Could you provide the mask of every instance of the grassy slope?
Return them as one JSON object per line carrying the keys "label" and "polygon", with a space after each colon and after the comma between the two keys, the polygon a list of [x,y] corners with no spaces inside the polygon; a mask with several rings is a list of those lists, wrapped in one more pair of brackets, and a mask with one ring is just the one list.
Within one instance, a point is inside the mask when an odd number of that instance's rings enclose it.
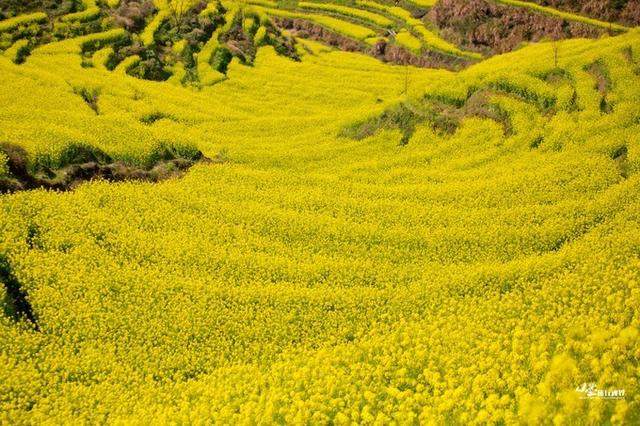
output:
{"label": "grassy slope", "polygon": [[[466,422],[488,420],[513,422],[518,415],[533,421],[638,421],[639,274],[640,270],[638,80],[621,49],[639,42],[638,31],[614,38],[559,43],[560,66],[572,74],[581,112],[569,112],[572,89],[568,83],[549,85],[529,75],[551,71],[553,45],[537,45],[481,63],[462,73],[410,69],[409,90],[414,97],[425,92],[463,98],[471,87],[496,87],[505,80],[532,99],[557,98],[557,113],[541,115],[537,106],[509,95],[495,98],[511,115],[516,134],[506,139],[496,122],[470,118],[453,136],[442,138],[423,126],[404,148],[399,147],[400,133],[389,130],[359,142],[336,137],[342,126],[397,102],[405,84],[405,69],[382,64],[364,56],[337,52],[306,55],[301,64],[276,56],[270,48],[261,49],[254,69],[232,64],[228,80],[199,92],[81,67],[75,55],[34,55],[20,68],[0,58],[0,70],[7,79],[0,92],[0,137],[23,144],[33,153],[49,150],[51,141],[84,140],[122,156],[142,155],[157,138],[195,144],[211,157],[225,149],[226,164],[195,166],[184,179],[154,185],[90,183],[66,195],[34,191],[0,198],[0,247],[29,296],[42,331],[34,332],[0,316],[0,422],[89,421],[197,420],[205,416],[232,424],[251,417],[269,421],[356,422],[429,420]],[[602,57],[614,83],[607,98],[616,106],[610,115],[599,112],[600,95],[585,66]],[[572,391],[579,383],[594,381],[602,388],[626,388],[627,401],[588,402]],[[96,86],[100,92],[98,117],[73,92],[73,86]],[[625,177],[611,156],[623,143],[628,148]],[[138,120],[153,111],[172,116],[146,127]]]}

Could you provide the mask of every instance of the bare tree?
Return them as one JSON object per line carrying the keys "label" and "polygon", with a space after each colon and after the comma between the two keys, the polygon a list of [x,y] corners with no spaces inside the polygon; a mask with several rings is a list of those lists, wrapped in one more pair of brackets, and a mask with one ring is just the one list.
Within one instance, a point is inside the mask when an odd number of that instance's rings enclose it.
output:
{"label": "bare tree", "polygon": [[168,9],[170,17],[178,32],[180,32],[186,16],[189,11],[195,4],[195,0],[168,0]]}

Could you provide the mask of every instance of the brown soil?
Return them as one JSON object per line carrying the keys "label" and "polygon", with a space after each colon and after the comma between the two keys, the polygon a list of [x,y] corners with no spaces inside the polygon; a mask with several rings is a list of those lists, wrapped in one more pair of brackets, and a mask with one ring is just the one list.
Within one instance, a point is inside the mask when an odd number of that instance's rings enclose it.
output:
{"label": "brown soil", "polygon": [[221,157],[211,160],[200,153],[196,159],[172,158],[159,160],[149,167],[131,166],[119,161],[111,162],[92,161],[72,163],[55,170],[43,168],[34,172],[28,169],[27,152],[20,146],[9,144],[1,144],[0,148],[8,157],[9,176],[0,177],[0,194],[41,188],[59,191],[67,191],[73,189],[82,183],[93,180],[104,180],[109,182],[128,181],[138,181],[157,182],[182,175],[196,163],[222,162]]}
{"label": "brown soil", "polygon": [[483,0],[440,0],[430,11],[425,18],[440,29],[440,34],[449,41],[463,48],[489,54],[499,54],[514,50],[524,42],[532,42],[548,39],[556,40],[579,37],[594,38],[600,35],[605,31],[585,24],[570,22],[561,19],[532,12],[525,9],[506,6]]}
{"label": "brown soil", "polygon": [[601,112],[607,114],[613,112],[614,107],[613,103],[608,100],[608,95],[611,89],[612,83],[606,64],[600,59],[585,67],[585,71],[591,74],[595,82],[594,88],[601,94],[600,109]]}
{"label": "brown soil", "polygon": [[576,13],[609,22],[616,22],[632,26],[640,25],[640,0],[588,0],[584,1],[568,0],[526,0],[540,5],[553,7],[557,9]]}

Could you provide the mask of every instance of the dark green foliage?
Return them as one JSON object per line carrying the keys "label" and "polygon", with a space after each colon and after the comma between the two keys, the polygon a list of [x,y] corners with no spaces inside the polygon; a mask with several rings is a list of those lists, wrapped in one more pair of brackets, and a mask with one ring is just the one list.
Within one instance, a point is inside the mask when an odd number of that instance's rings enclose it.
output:
{"label": "dark green foliage", "polygon": [[[194,56],[211,36],[214,30],[224,22],[222,15],[206,16],[198,16],[206,3],[196,3],[194,7],[183,14],[178,22],[174,19],[168,19],[160,27],[154,36],[154,43],[148,46],[129,40],[114,46],[115,53],[113,63],[107,67],[112,70],[116,65],[127,57],[137,55],[141,58],[140,62],[129,70],[128,74],[138,78],[156,81],[165,81],[172,75],[170,67],[179,61],[183,62],[186,73],[185,82],[196,81],[195,64]],[[136,24],[139,14],[146,14],[150,7],[143,6],[134,8],[123,3],[118,10],[120,14],[116,21],[119,25],[132,30],[140,30],[145,26]],[[173,49],[173,45],[182,40],[186,40],[187,44],[182,54],[176,54]]]}
{"label": "dark green foliage", "polygon": [[604,114],[609,114],[614,111],[613,110],[613,105],[612,103],[608,101],[606,96],[602,96],[600,102],[599,107],[600,111]]}
{"label": "dark green foliage", "polygon": [[15,56],[14,62],[17,64],[21,64],[25,62],[27,57],[30,55],[31,51],[31,47],[30,45],[27,45],[20,47],[16,53],[16,58]]}
{"label": "dark green foliage", "polygon": [[[6,49],[18,39],[29,39],[29,47],[19,52],[17,63],[23,62],[30,50],[42,44],[104,31],[118,26],[128,31],[116,38],[106,39],[97,38],[84,43],[82,47],[82,67],[93,67],[91,56],[98,50],[111,45],[115,53],[105,65],[111,71],[126,58],[137,54],[141,60],[127,71],[129,75],[145,80],[164,81],[171,77],[175,63],[182,62],[186,74],[181,83],[198,85],[197,65],[194,57],[211,37],[215,30],[225,23],[225,8],[219,3],[215,13],[199,16],[207,5],[206,1],[195,2],[191,8],[165,21],[156,32],[152,45],[142,45],[132,34],[142,32],[157,10],[152,0],[122,0],[117,8],[108,8],[104,2],[99,2],[102,11],[98,18],[85,22],[63,22],[55,17],[82,10],[82,2],[78,0],[29,0],[22,2],[15,0],[7,0],[8,4],[0,4],[0,11],[10,11],[9,15],[38,11],[46,11],[53,19],[42,23],[22,26],[0,39],[0,49]],[[230,30],[219,36],[223,47],[216,51],[211,66],[224,74],[232,58],[237,57],[244,65],[253,65],[257,48],[242,28],[242,16],[238,13]],[[299,61],[293,40],[282,35],[275,26],[266,23],[268,34],[263,42],[273,45],[278,53]],[[97,114],[97,101],[91,93],[77,92]],[[184,40],[188,42],[180,54],[175,51],[173,45]]]}
{"label": "dark green foliage", "polygon": [[140,60],[137,65],[129,69],[128,74],[142,79],[156,81],[165,81],[171,76],[171,72],[168,71],[163,60],[157,56],[153,50],[146,50],[143,55],[147,57]]}
{"label": "dark green foliage", "polygon": [[573,91],[572,96],[569,101],[567,108],[568,112],[575,112],[579,110],[580,108],[578,102],[578,94],[576,89],[574,87]]}
{"label": "dark green foliage", "polygon": [[183,160],[194,161],[201,160],[203,156],[202,152],[195,147],[190,145],[174,144],[167,142],[161,142],[151,152],[147,158],[146,165],[147,168],[151,168],[162,162],[168,162],[172,160]]}
{"label": "dark green foliage", "polygon": [[567,70],[563,68],[555,67],[538,74],[534,75],[538,78],[549,83],[554,84],[560,83],[564,81],[574,83],[576,78]]}
{"label": "dark green foliage", "polygon": [[444,95],[445,94],[426,94],[422,97],[424,101],[440,103],[440,104],[447,105],[454,108],[462,108],[465,104],[477,91],[477,89],[470,89],[467,94],[467,98],[465,99],[458,98]]}
{"label": "dark green foliage", "polygon": [[373,135],[380,130],[385,129],[396,129],[400,130],[402,134],[401,145],[406,145],[415,131],[416,124],[424,120],[403,102],[384,111],[382,114],[354,124],[343,129],[340,135],[346,137],[357,140],[363,139]]}
{"label": "dark green foliage", "polygon": [[2,254],[0,257],[0,281],[4,285],[6,292],[6,296],[3,305],[4,314],[17,321],[25,320],[32,324],[33,328],[37,331],[39,330],[37,319],[29,302],[28,297],[21,284],[14,274],[10,263],[6,255]]}
{"label": "dark green foliage", "polygon": [[231,61],[233,57],[232,53],[228,48],[224,47],[219,47],[215,52],[212,58],[211,65],[213,68],[222,73],[226,74],[228,66]]}
{"label": "dark green foliage", "polygon": [[607,97],[613,86],[613,83],[607,66],[603,59],[599,59],[584,67],[584,70],[591,74],[595,80],[595,84],[594,88],[600,92],[601,98],[599,105],[600,112],[604,114],[610,114],[613,110],[614,104],[608,100]]}
{"label": "dark green foliage", "polygon": [[540,147],[540,145],[544,142],[544,138],[542,135],[538,135],[530,144],[530,148],[532,149],[536,149]]}
{"label": "dark green foliage", "polygon": [[520,86],[506,79],[499,79],[496,81],[489,84],[491,88],[517,97],[522,99],[525,101],[536,104],[543,111],[547,111],[554,107],[556,103],[556,98],[551,96],[543,96],[522,86]]}
{"label": "dark green foliage", "polygon": [[2,0],[0,3],[0,19],[6,19],[14,16],[36,12],[45,12],[49,15],[54,16],[59,16],[78,11],[80,4],[79,0]]}
{"label": "dark green foliage", "polygon": [[435,132],[444,135],[451,135],[458,129],[461,120],[466,117],[479,117],[493,120],[502,125],[506,137],[513,135],[513,129],[509,113],[497,104],[490,102],[484,90],[474,89],[469,90],[469,97],[465,100],[443,96],[425,96],[420,101],[413,103],[404,102],[387,109],[379,115],[346,127],[340,132],[341,136],[359,140],[371,136],[380,130],[387,129],[399,129],[402,133],[402,138],[399,145],[406,145],[415,131],[416,125],[420,123],[428,123]]}
{"label": "dark green foliage", "polygon": [[96,51],[101,49],[107,46],[119,46],[128,44],[130,41],[130,36],[126,33],[116,38],[104,39],[98,38],[84,42],[82,46],[82,53],[86,55],[90,55]]}
{"label": "dark green foliage", "polygon": [[[9,144],[1,144],[0,149],[8,157],[9,174],[0,178],[0,194],[39,188],[61,191],[71,190],[81,183],[95,178],[110,181],[140,180],[154,182],[180,175],[198,161],[211,162],[195,146],[165,142],[160,142],[150,153],[142,165],[128,164],[122,161],[114,161],[109,155],[97,148],[78,143],[69,145],[55,158],[50,155],[39,155],[32,164],[29,164],[26,152],[20,147]],[[38,246],[40,230],[36,227],[30,227],[27,234],[27,244],[33,248]],[[216,158],[214,161],[219,163],[225,160]]]}
{"label": "dark green foliage", "polygon": [[628,153],[628,149],[626,145],[622,145],[614,150],[611,156],[612,159],[616,160],[624,156],[627,156]]}
{"label": "dark green foliage", "polygon": [[595,79],[595,89],[598,90],[601,94],[606,95],[612,88],[612,80],[607,66],[603,59],[599,59],[584,67],[585,71],[590,73]]}
{"label": "dark green foliage", "polygon": [[461,111],[463,116],[472,116],[490,119],[502,125],[505,137],[513,135],[514,131],[512,125],[510,116],[508,112],[497,104],[489,102],[487,100],[482,94],[476,102],[468,102]]}
{"label": "dark green foliage", "polygon": [[296,61],[300,61],[300,58],[297,53],[295,47],[295,42],[293,39],[284,37],[283,36],[275,37],[268,33],[265,39],[265,43],[271,45],[278,54],[282,56],[286,56]]}
{"label": "dark green foliage", "polygon": [[63,167],[67,165],[85,163],[89,162],[106,163],[113,161],[110,156],[98,148],[85,144],[81,144],[71,144],[64,148],[59,155],[59,164]]}
{"label": "dark green foliage", "polygon": [[169,119],[173,118],[169,115],[162,112],[157,111],[148,114],[144,116],[140,119],[141,123],[148,125],[150,125],[162,119],[171,118]]}
{"label": "dark green foliage", "polygon": [[29,249],[42,248],[39,240],[41,233],[40,229],[37,224],[30,223],[27,230],[26,242]]}
{"label": "dark green foliage", "polygon": [[112,161],[109,155],[97,148],[83,143],[74,143],[67,145],[56,158],[49,154],[41,154],[37,156],[32,166],[30,167],[33,172],[40,173],[62,168],[71,165],[93,162],[102,164],[106,164]]}
{"label": "dark green foliage", "polygon": [[80,96],[83,100],[95,113],[97,116],[99,113],[98,105],[99,89],[92,89],[84,87],[74,87],[74,93]]}
{"label": "dark green foliage", "polygon": [[622,145],[614,150],[611,154],[611,157],[615,162],[618,168],[620,174],[624,179],[628,178],[630,174],[630,166],[628,160],[628,149],[626,145]]}

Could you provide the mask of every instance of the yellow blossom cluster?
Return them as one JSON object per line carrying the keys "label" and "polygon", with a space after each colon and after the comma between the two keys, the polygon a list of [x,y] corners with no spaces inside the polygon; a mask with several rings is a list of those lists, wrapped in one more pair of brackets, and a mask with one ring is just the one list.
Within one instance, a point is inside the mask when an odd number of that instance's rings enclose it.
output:
{"label": "yellow blossom cluster", "polygon": [[[225,81],[197,90],[82,66],[83,44],[103,48],[122,35],[114,31],[39,47],[22,66],[0,56],[0,142],[24,147],[32,164],[56,164],[67,147],[79,143],[100,149],[114,159],[144,165],[161,144],[198,149],[215,161],[195,165],[184,177],[156,183],[92,181],[66,193],[35,190],[0,196],[0,327],[0,424],[122,423],[321,424],[638,424],[640,418],[640,123],[639,30],[614,37],[532,45],[485,61],[460,72],[391,66],[364,55],[334,51],[305,40],[301,62],[277,55],[272,46],[261,47],[251,68],[232,60]],[[345,127],[400,104],[419,116],[407,145],[399,146],[403,134],[396,128],[383,128],[358,140],[339,136]],[[424,101],[446,106],[458,120],[451,132],[438,132],[437,120],[417,114]],[[15,291],[7,292],[9,279],[26,297],[36,324],[16,312]],[[591,397],[577,390],[584,384],[625,394],[615,399]],[[95,110],[80,94],[95,94]],[[0,176],[7,159],[0,153]]]}
{"label": "yellow blossom cluster", "polygon": [[91,20],[97,17],[100,13],[100,8],[97,4],[96,0],[81,0],[83,10],[65,15],[60,18],[62,22],[82,22]]}
{"label": "yellow blossom cluster", "polygon": [[41,12],[37,12],[32,14],[22,15],[0,21],[0,32],[7,32],[12,30],[22,25],[26,25],[46,21],[47,17],[46,13]]}

